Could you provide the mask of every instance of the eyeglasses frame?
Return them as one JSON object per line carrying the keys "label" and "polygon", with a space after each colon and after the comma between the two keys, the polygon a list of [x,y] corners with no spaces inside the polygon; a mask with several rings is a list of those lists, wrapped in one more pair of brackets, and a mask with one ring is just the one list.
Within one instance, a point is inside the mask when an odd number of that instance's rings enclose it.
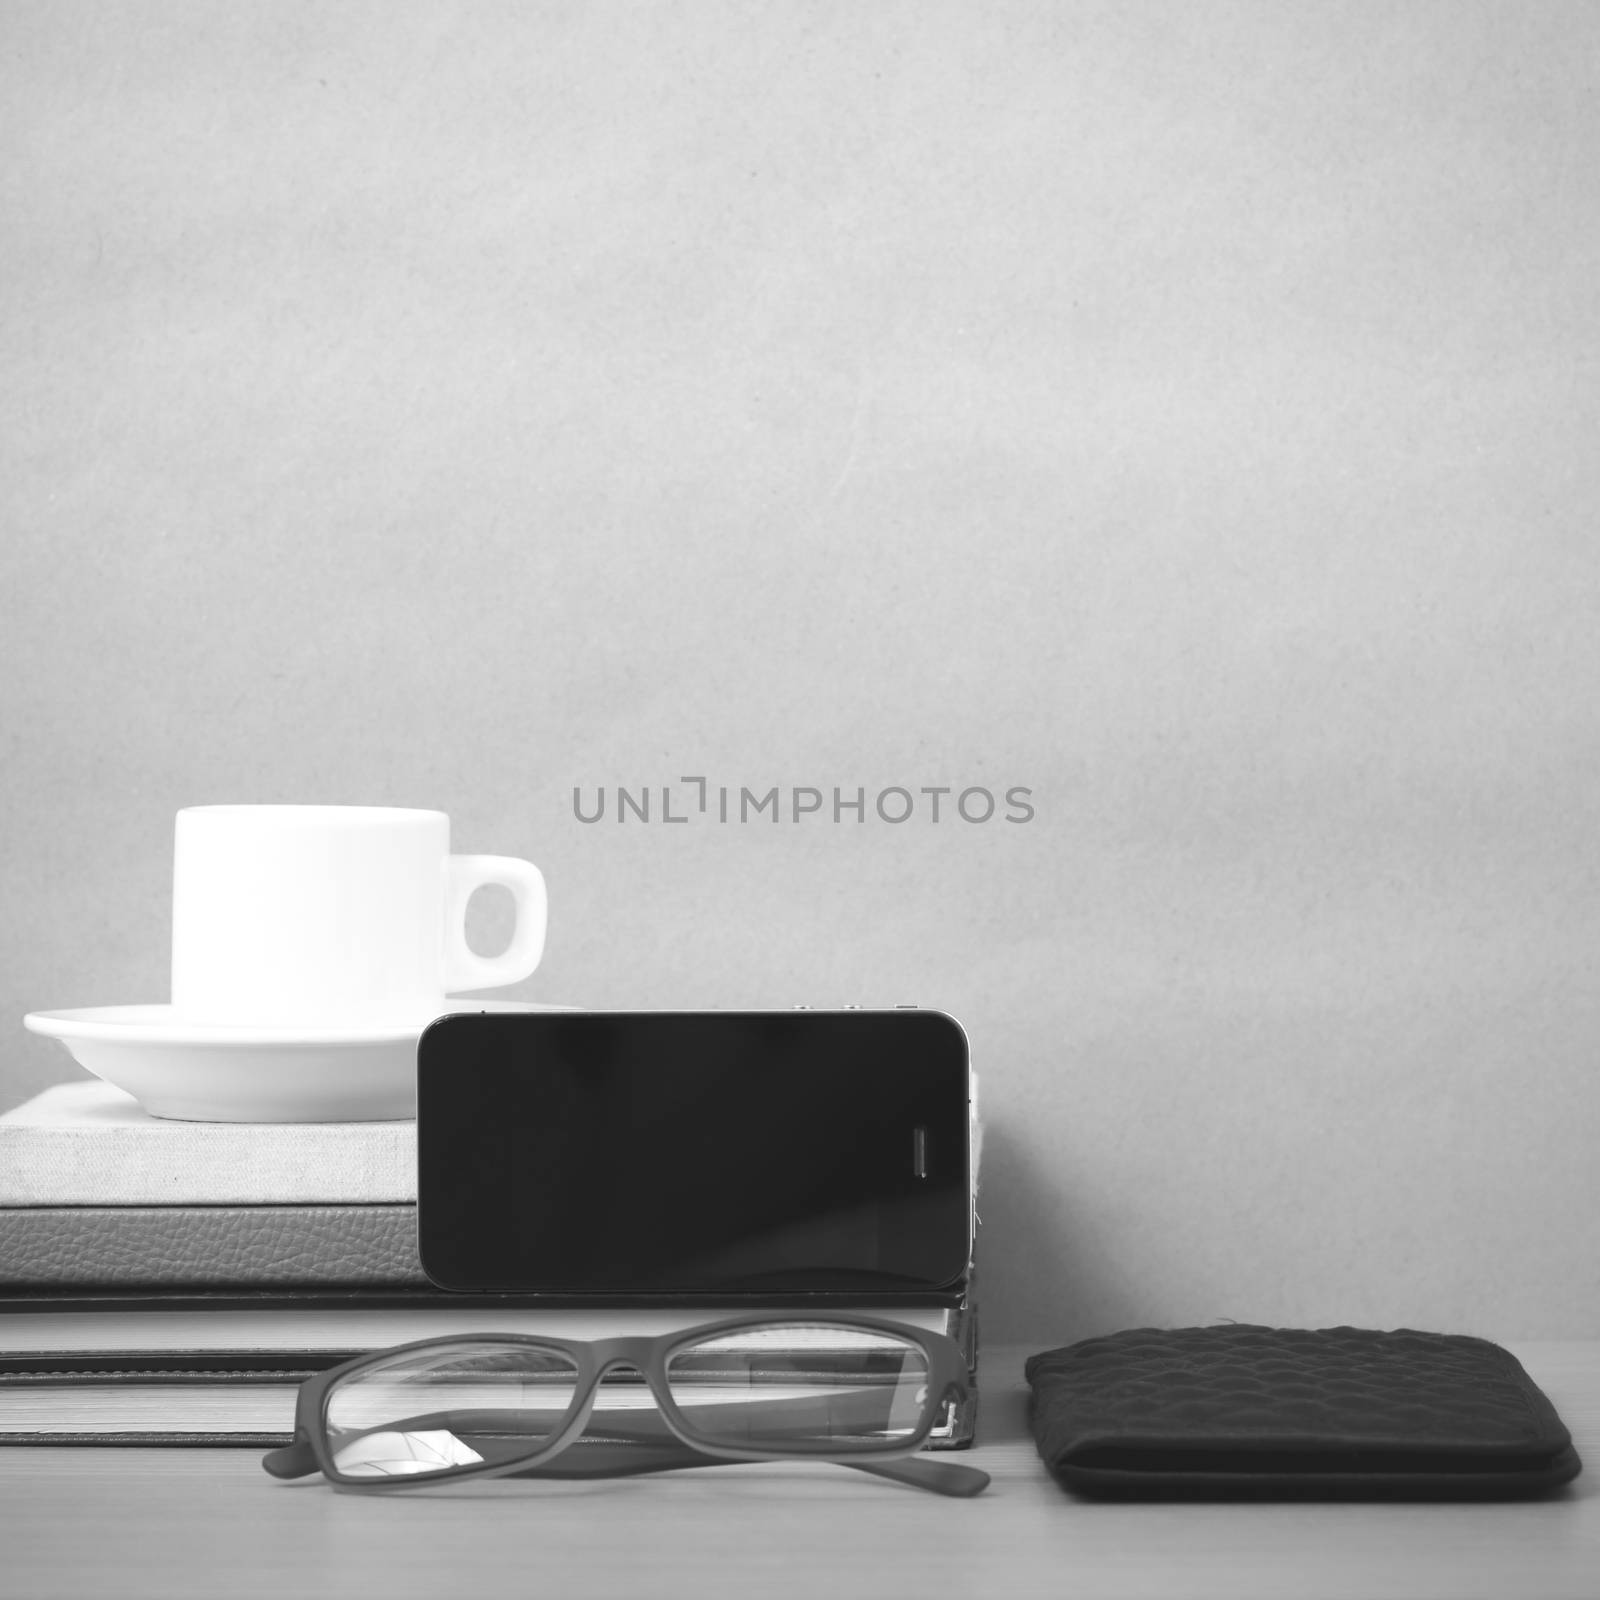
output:
{"label": "eyeglasses frame", "polygon": [[[775,1461],[800,1459],[885,1461],[914,1455],[924,1446],[945,1401],[968,1399],[973,1385],[966,1357],[950,1336],[883,1318],[831,1311],[813,1317],[742,1315],[654,1335],[628,1335],[595,1340],[573,1340],[526,1333],[464,1333],[422,1339],[363,1354],[305,1379],[297,1395],[294,1443],[269,1453],[262,1464],[275,1476],[294,1477],[312,1469],[303,1460],[308,1449],[325,1478],[335,1486],[385,1492],[451,1481],[512,1475],[559,1455],[580,1437],[590,1420],[603,1378],[618,1367],[636,1369],[650,1389],[662,1421],[681,1444],[702,1454],[730,1461]],[[692,1346],[731,1332],[786,1324],[880,1333],[918,1345],[927,1360],[927,1398],[918,1424],[905,1439],[845,1447],[825,1441],[799,1441],[787,1448],[734,1447],[698,1435],[672,1399],[666,1368],[675,1355]],[[527,1455],[434,1472],[358,1477],[340,1473],[329,1445],[326,1411],[330,1392],[343,1380],[412,1351],[487,1344],[556,1350],[576,1364],[573,1399],[557,1430]]]}

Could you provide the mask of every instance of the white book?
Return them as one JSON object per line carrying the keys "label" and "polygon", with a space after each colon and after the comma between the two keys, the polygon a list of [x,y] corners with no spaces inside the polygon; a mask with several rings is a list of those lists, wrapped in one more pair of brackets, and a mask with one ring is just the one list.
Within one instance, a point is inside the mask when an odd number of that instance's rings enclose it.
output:
{"label": "white book", "polygon": [[0,1206],[396,1204],[416,1201],[416,1132],[414,1121],[267,1124],[183,1122],[150,1117],[130,1095],[96,1078],[55,1085],[0,1117]]}
{"label": "white book", "polygon": [[[213,1381],[182,1383],[80,1383],[0,1389],[0,1442],[9,1445],[37,1442],[177,1442],[189,1440],[287,1443],[293,1434],[298,1385],[292,1382]],[[654,1397],[642,1386],[630,1391],[622,1387],[625,1380],[612,1378],[604,1401],[606,1412],[655,1410]],[[947,1407],[928,1442],[934,1449],[970,1442],[972,1427],[954,1407]],[[816,1394],[815,1386],[785,1389],[767,1383],[760,1395],[767,1402]],[[713,1402],[738,1403],[740,1390],[696,1392],[696,1409]],[[429,1399],[436,1409],[446,1402],[438,1392]]]}

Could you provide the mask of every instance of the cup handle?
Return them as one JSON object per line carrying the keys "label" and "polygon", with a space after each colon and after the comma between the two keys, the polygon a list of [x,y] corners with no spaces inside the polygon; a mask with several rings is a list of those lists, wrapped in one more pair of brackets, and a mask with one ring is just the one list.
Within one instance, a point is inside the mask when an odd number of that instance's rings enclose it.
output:
{"label": "cup handle", "polygon": [[[529,976],[537,968],[543,953],[547,921],[547,892],[542,874],[534,864],[517,858],[486,855],[451,855],[447,862],[447,909],[444,989],[449,992],[509,985]],[[510,946],[498,956],[482,957],[471,950],[466,941],[465,920],[468,900],[477,887],[500,884],[510,890],[515,900],[516,920]]]}

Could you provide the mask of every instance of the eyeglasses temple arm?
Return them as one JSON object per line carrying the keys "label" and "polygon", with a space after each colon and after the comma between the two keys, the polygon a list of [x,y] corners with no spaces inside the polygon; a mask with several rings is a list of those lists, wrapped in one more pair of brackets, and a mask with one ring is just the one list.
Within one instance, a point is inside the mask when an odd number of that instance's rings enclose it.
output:
{"label": "eyeglasses temple arm", "polygon": [[990,1483],[990,1475],[978,1468],[959,1463],[935,1461],[920,1456],[885,1462],[847,1461],[840,1463],[857,1470],[924,1488],[951,1497],[970,1498],[982,1492]]}
{"label": "eyeglasses temple arm", "polygon": [[[545,1465],[524,1469],[506,1476],[553,1479],[627,1476],[649,1472],[741,1464],[734,1459],[707,1454],[676,1444],[633,1441],[581,1444],[561,1454]],[[965,1498],[977,1495],[990,1483],[990,1475],[975,1467],[918,1456],[879,1461],[856,1460],[841,1456],[822,1458],[844,1466],[948,1496]]]}
{"label": "eyeglasses temple arm", "polygon": [[281,1479],[293,1479],[307,1476],[320,1470],[317,1460],[309,1440],[298,1436],[291,1444],[273,1450],[263,1457],[262,1465],[269,1474]]}

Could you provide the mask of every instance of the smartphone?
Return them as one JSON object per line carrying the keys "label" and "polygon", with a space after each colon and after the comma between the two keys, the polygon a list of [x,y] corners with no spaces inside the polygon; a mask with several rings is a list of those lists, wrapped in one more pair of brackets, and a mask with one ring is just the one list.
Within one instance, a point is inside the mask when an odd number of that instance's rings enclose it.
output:
{"label": "smartphone", "polygon": [[418,1048],[418,1214],[420,1259],[427,1276],[443,1289],[576,1295],[656,1294],[914,1293],[948,1289],[964,1280],[972,1250],[970,1070],[966,1036],[957,1021],[941,1012],[902,1008],[887,1011],[456,1013],[430,1024]]}

